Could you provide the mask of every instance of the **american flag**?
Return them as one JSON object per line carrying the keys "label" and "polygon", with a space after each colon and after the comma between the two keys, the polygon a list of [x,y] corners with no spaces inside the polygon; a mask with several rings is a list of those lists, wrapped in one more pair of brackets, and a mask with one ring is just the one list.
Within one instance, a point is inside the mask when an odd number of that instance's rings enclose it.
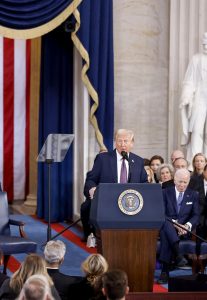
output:
{"label": "american flag", "polygon": [[0,179],[3,190],[7,192],[9,201],[16,199],[24,199],[28,192],[29,172],[29,121],[30,87],[30,64],[31,44],[31,40],[16,40],[0,37]]}

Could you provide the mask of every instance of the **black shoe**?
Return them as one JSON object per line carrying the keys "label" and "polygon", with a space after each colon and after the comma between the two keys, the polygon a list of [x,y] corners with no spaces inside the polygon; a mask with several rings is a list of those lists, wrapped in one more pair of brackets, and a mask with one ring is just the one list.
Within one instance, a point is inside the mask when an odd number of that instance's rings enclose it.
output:
{"label": "black shoe", "polygon": [[157,281],[158,284],[164,284],[168,283],[169,275],[167,272],[164,272],[162,271],[160,276],[158,280]]}
{"label": "black shoe", "polygon": [[186,258],[180,255],[176,258],[175,263],[175,265],[178,267],[183,267],[187,265],[188,263],[189,262],[185,259]]}

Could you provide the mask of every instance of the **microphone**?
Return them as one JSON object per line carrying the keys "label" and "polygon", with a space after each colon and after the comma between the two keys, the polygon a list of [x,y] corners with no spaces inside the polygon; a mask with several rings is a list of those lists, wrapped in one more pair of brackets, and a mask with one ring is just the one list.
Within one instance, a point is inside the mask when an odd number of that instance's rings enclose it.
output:
{"label": "microphone", "polygon": [[125,158],[128,162],[129,160],[129,156],[128,158],[127,152],[123,151],[121,151],[121,154],[124,160]]}

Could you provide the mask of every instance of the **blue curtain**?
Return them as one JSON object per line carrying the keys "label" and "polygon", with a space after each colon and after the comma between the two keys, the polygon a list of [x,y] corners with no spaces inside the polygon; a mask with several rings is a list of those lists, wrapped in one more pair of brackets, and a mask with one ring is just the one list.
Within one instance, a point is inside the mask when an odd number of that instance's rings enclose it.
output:
{"label": "blue curtain", "polygon": [[[57,29],[42,37],[41,78],[40,109],[39,110],[39,151],[50,133],[73,133],[73,49],[73,45],[69,33],[65,33],[60,26]],[[72,167],[73,155],[71,147],[62,163],[52,163],[51,168],[51,221],[62,221],[66,219],[70,219],[72,215]],[[38,163],[38,204],[37,213],[39,217],[44,218],[48,221],[48,166],[44,163]]]}
{"label": "blue curtain", "polygon": [[77,34],[83,45],[89,53],[90,61],[90,68],[87,73],[88,76],[99,97],[99,106],[96,115],[99,127],[104,139],[104,143],[109,150],[112,150],[113,146],[114,122],[114,72],[113,49],[113,0],[84,0],[78,8],[80,13],[81,25]]}
{"label": "blue curtain", "polygon": [[11,28],[18,29],[30,29],[39,26],[48,22],[60,14],[67,6],[71,4],[72,0],[14,0],[0,0],[0,25]]}

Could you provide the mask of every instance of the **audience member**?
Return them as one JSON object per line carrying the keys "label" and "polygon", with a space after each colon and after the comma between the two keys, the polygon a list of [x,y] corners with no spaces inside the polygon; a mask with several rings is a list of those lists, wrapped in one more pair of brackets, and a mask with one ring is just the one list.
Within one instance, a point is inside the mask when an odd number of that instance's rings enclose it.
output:
{"label": "audience member", "polygon": [[[199,194],[199,203],[200,215],[199,224],[196,229],[197,234],[205,239],[207,238],[207,164],[206,164],[201,175],[199,175],[191,177],[191,181],[190,184],[192,189],[196,190]],[[200,252],[200,248],[201,240],[197,239],[197,253],[199,256]]]}
{"label": "audience member", "polygon": [[103,293],[107,298],[107,300],[125,300],[125,295],[128,294],[129,291],[127,274],[124,271],[120,270],[110,270],[103,275],[102,279],[103,287],[102,289]]}
{"label": "audience member", "polygon": [[21,264],[20,268],[12,275],[11,279],[6,279],[2,285],[0,289],[0,299],[16,299],[18,296],[24,284],[29,277],[36,274],[43,275],[47,278],[51,288],[52,294],[55,299],[60,300],[59,294],[55,288],[52,280],[48,274],[46,268],[46,264],[43,258],[36,254],[31,254],[26,257],[25,261]]}
{"label": "audience member", "polygon": [[57,300],[52,296],[51,292],[51,289],[47,278],[43,275],[36,274],[38,275],[33,275],[28,278],[24,284],[19,296],[18,300]]}
{"label": "audience member", "polygon": [[58,240],[54,241],[53,239],[53,241],[49,241],[46,245],[44,250],[44,254],[48,273],[51,277],[53,279],[54,285],[58,292],[61,298],[61,299],[66,300],[68,299],[68,290],[70,285],[75,282],[80,281],[81,277],[70,276],[64,274],[59,271],[60,266],[64,260],[64,258],[66,251],[66,247],[64,243],[62,241]]}
{"label": "audience member", "polygon": [[159,181],[159,183],[164,184],[162,183],[168,182],[173,180],[174,175],[174,171],[173,167],[169,164],[164,164],[160,165],[156,172],[157,178]]}
{"label": "audience member", "polygon": [[[159,260],[163,263],[162,270],[158,283],[167,283],[169,275],[169,266],[172,260],[172,255],[176,256],[175,257],[175,262],[177,266],[182,266],[186,265],[187,261],[179,252],[179,242],[181,237],[185,237],[187,233],[186,229],[191,230],[195,228],[199,221],[199,206],[198,202],[199,198],[197,192],[187,188],[190,180],[190,172],[186,169],[180,169],[175,172],[174,180],[175,182],[175,187],[170,187],[163,190],[163,196],[165,211],[166,218],[169,218],[175,224],[173,224],[168,220],[165,221],[160,231],[160,255]],[[178,227],[176,224],[182,225],[182,228]]]}
{"label": "audience member", "polygon": [[174,166],[175,171],[179,169],[188,169],[188,163],[186,159],[184,158],[178,157],[180,158],[176,158],[173,163],[173,168]]}
{"label": "audience member", "polygon": [[114,151],[107,152],[99,154],[96,156],[92,170],[87,173],[84,189],[84,193],[86,200],[81,206],[81,220],[83,225],[84,237],[85,242],[88,236],[91,232],[91,226],[89,220],[91,201],[93,198],[95,190],[99,183],[138,183],[147,182],[147,176],[146,172],[144,168],[144,162],[142,158],[132,153],[131,153],[134,143],[134,133],[130,130],[123,129],[119,129],[115,135],[115,147]]}
{"label": "audience member", "polygon": [[156,183],[160,182],[159,181],[156,176],[156,172],[159,166],[164,163],[164,159],[160,156],[159,155],[155,155],[151,157],[150,162],[150,168],[153,170],[154,176]]}
{"label": "audience member", "polygon": [[[9,278],[6,274],[0,272],[0,287],[1,287],[4,281]],[[3,263],[3,253],[1,249],[0,250],[0,265],[4,264]]]}
{"label": "audience member", "polygon": [[143,158],[144,162],[144,166],[149,166],[150,164],[150,160],[147,158]]}
{"label": "audience member", "polygon": [[108,270],[108,264],[104,257],[100,254],[93,254],[89,256],[88,256],[86,260],[81,265],[82,269],[85,274],[85,276],[82,281],[79,282],[74,284],[69,287],[69,298],[67,299],[74,300],[80,299],[82,300],[95,299],[100,300],[105,298],[102,293],[102,283],[101,279],[103,274]]}
{"label": "audience member", "polygon": [[144,166],[145,170],[147,174],[148,182],[151,183],[155,183],[154,174],[152,170],[149,166]]}
{"label": "audience member", "polygon": [[177,149],[175,150],[171,153],[171,163],[173,164],[175,160],[175,159],[180,158],[185,158],[184,153],[180,150]]}
{"label": "audience member", "polygon": [[198,176],[202,174],[205,166],[207,162],[207,160],[203,153],[197,153],[193,158],[192,164],[193,166],[193,171],[191,175],[192,177],[194,176]]}

